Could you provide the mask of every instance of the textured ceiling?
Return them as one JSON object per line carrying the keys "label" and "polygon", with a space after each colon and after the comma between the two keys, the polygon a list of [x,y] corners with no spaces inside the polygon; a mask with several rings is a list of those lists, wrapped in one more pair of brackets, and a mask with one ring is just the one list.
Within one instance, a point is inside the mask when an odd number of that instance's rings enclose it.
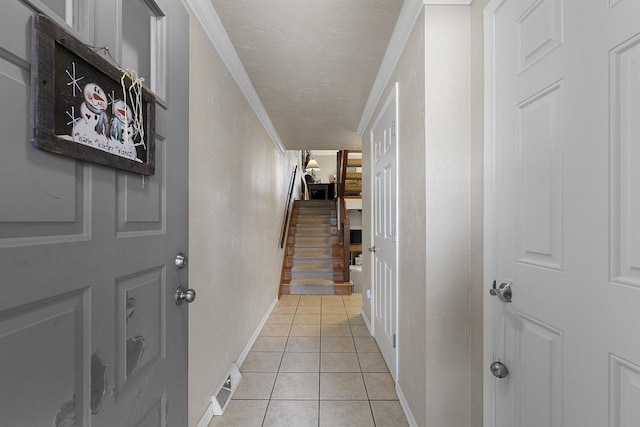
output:
{"label": "textured ceiling", "polygon": [[355,132],[404,0],[211,0],[247,72],[286,149],[360,149],[361,139]]}

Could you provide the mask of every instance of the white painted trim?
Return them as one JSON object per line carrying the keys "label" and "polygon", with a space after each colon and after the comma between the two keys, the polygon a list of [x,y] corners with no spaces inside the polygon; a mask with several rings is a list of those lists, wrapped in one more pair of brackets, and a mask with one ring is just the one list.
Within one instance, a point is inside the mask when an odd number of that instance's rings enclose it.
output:
{"label": "white painted trim", "polygon": [[362,136],[371,120],[376,108],[382,97],[407,42],[418,19],[425,5],[419,0],[406,0],[403,5],[379,69],[363,111],[357,130],[357,133]]}
{"label": "white painted trim", "polygon": [[185,0],[187,4],[199,22],[224,63],[236,82],[261,123],[270,137],[279,153],[281,154],[285,152],[284,146],[279,136],[239,57],[210,0]]}
{"label": "white painted trim", "polygon": [[426,5],[462,5],[466,6],[471,4],[473,0],[423,0],[425,6]]}
{"label": "white painted trim", "polygon": [[418,424],[415,419],[409,407],[408,403],[404,394],[399,384],[400,383],[396,383],[396,392],[400,403],[408,423],[410,427],[418,427]]}
{"label": "white painted trim", "polygon": [[239,367],[241,367],[249,352],[267,321],[272,312],[279,300],[276,296],[271,305],[268,309],[249,341],[235,363]]}
{"label": "white painted trim", "polygon": [[[270,306],[247,344],[235,363],[234,364],[239,368],[243,363],[265,324],[279,300],[276,297]],[[206,409],[196,427],[207,427],[214,416],[214,406],[212,401]],[[225,380],[231,371],[230,369],[224,376]],[[215,395],[210,397],[215,400]],[[220,388],[216,388],[216,394],[219,389]]]}
{"label": "white painted trim", "polygon": [[366,326],[371,336],[373,336],[373,332],[372,325],[369,319],[364,310],[361,310],[361,316],[362,316]]}
{"label": "white painted trim", "polygon": [[503,5],[506,0],[491,0],[484,10],[483,20],[484,30],[484,133],[483,138],[484,144],[483,163],[484,175],[483,194],[483,214],[484,220],[483,229],[484,243],[483,250],[484,290],[483,311],[484,315],[483,324],[483,366],[487,368],[483,372],[483,426],[494,426],[496,421],[495,394],[496,390],[495,383],[496,379],[490,374],[488,366],[494,359],[495,344],[494,339],[494,298],[490,297],[489,290],[496,275],[496,185],[495,178],[496,174],[495,107],[495,13]]}
{"label": "white painted trim", "polygon": [[208,427],[209,424],[213,418],[214,415],[213,410],[213,404],[211,401],[201,418],[197,424],[197,427]]}

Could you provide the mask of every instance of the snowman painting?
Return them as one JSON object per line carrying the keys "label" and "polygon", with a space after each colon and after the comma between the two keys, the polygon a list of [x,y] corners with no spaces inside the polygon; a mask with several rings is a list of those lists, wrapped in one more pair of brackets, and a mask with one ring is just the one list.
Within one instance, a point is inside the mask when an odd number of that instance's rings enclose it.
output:
{"label": "snowman painting", "polygon": [[[71,61],[65,71],[68,78],[60,84],[66,86],[59,99],[64,106],[64,113],[67,117],[62,120],[56,118],[56,133],[59,138],[87,146],[141,163],[145,162],[137,157],[146,158],[147,148],[144,142],[144,133],[142,107],[139,112],[131,106],[141,106],[141,81],[135,79],[126,90],[124,76],[120,83],[123,97],[119,99],[116,95],[120,89],[115,82],[98,80],[94,78],[85,80],[83,67],[77,68],[75,62]],[[127,95],[131,96],[131,103],[128,103]],[[80,82],[89,81],[83,87]]]}
{"label": "snowman painting", "polygon": [[121,100],[118,100],[114,102],[112,110],[114,116],[111,121],[111,138],[120,141],[121,143],[132,142],[137,132],[133,124],[133,120],[131,110],[125,102]]}
{"label": "snowman painting", "polygon": [[133,159],[138,161],[134,138],[138,133],[133,123],[133,119],[131,110],[127,104],[122,100],[118,100],[113,103],[112,109],[113,117],[110,124],[110,128],[111,144],[119,155]]}
{"label": "snowman painting", "polygon": [[104,92],[101,87],[94,83],[88,83],[83,90],[84,100],[83,105],[96,116],[96,121],[95,130],[98,135],[102,135],[109,138],[109,120],[106,111],[108,106],[106,94]]}
{"label": "snowman painting", "polygon": [[72,139],[77,142],[97,148],[105,151],[109,151],[109,138],[110,140],[109,121],[106,111],[107,105],[106,97],[102,89],[96,83],[88,83],[83,90],[83,101],[80,106],[80,118],[74,122],[72,132]]}

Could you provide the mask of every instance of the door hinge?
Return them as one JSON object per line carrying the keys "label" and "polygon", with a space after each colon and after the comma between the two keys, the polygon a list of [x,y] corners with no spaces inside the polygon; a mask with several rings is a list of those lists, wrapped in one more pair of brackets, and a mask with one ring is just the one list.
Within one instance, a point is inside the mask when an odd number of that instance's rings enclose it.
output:
{"label": "door hinge", "polygon": [[394,136],[396,135],[396,123],[394,120],[392,123],[391,131],[391,135]]}
{"label": "door hinge", "polygon": [[394,332],[393,337],[393,348],[396,348],[396,335]]}

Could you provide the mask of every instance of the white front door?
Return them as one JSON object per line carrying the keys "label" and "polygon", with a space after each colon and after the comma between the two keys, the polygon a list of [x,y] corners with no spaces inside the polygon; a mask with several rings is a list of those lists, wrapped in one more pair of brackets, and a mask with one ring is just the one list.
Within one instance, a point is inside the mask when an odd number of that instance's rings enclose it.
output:
{"label": "white front door", "polygon": [[397,375],[396,335],[397,331],[397,295],[396,220],[397,186],[396,163],[397,141],[397,84],[383,108],[371,131],[372,156],[373,212],[372,225],[374,250],[372,258],[373,296],[373,323],[374,335],[394,379]]}
{"label": "white front door", "polygon": [[[178,282],[187,286],[186,270],[177,271],[173,264],[177,252],[187,251],[188,159],[188,54],[188,17],[180,2],[170,0],[27,0],[4,2],[0,19],[0,152],[0,372],[0,425],[15,427],[48,426],[185,426],[187,406],[187,305],[177,306],[173,299]],[[45,13],[87,43],[98,47],[109,46],[111,54],[126,67],[135,68],[157,94],[156,117],[156,175],[147,177],[38,150],[31,145],[31,84],[44,85],[48,82],[31,80],[32,14]],[[80,87],[90,83],[86,77],[74,74]],[[74,101],[82,103],[79,90]],[[71,79],[75,69],[68,64]]]}
{"label": "white front door", "polygon": [[[512,284],[512,303],[485,292],[486,425],[501,427],[601,426],[636,427],[640,419],[640,171],[640,2],[631,0],[497,0],[490,3],[485,13],[487,81],[485,181],[486,286]],[[508,368],[508,375],[500,380],[489,373],[489,362],[498,361]]]}

